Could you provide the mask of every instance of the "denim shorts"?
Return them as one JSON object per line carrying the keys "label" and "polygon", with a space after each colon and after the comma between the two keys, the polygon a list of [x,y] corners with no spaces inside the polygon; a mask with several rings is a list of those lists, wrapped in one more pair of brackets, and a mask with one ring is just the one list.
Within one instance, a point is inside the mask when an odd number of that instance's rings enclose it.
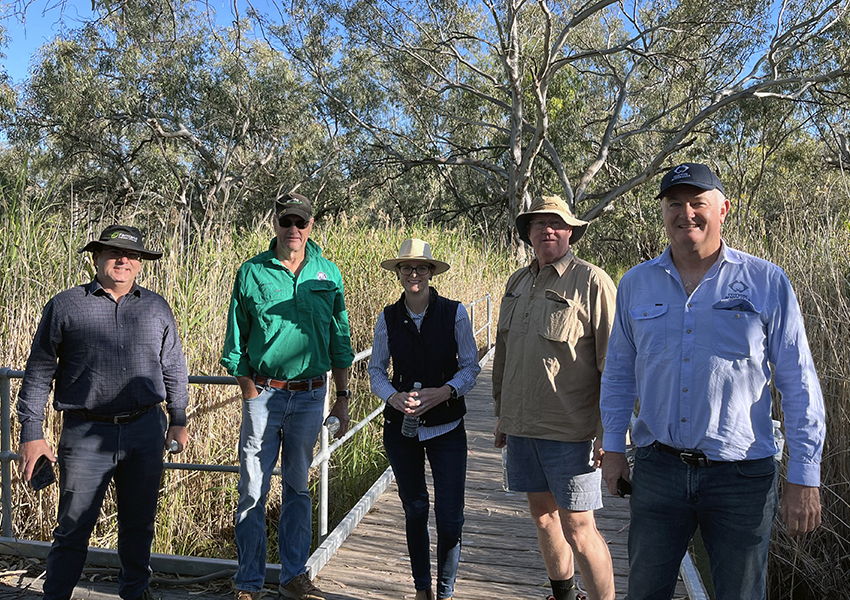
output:
{"label": "denim shorts", "polygon": [[593,441],[577,442],[564,442],[507,435],[507,455],[508,485],[511,490],[521,492],[551,492],[560,508],[575,511],[596,510],[602,508],[601,471],[592,466]]}

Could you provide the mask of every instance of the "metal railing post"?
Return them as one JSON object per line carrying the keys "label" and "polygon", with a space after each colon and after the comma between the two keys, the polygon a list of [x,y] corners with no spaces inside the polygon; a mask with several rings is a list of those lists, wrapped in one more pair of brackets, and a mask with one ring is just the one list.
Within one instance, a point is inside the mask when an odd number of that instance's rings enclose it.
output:
{"label": "metal railing post", "polygon": [[[24,378],[24,371],[16,371],[6,367],[0,367],[0,475],[2,491],[2,538],[12,538],[12,525],[11,462],[18,458],[11,450],[11,378]],[[320,543],[328,537],[329,521],[329,462],[331,453],[383,412],[383,404],[353,427],[340,439],[331,444],[324,422],[320,432],[320,448],[310,468],[320,467],[319,493],[319,517],[318,530]],[[176,463],[165,462],[163,466],[167,469],[210,472],[239,473],[239,467],[235,465]],[[470,317],[476,337],[481,330],[474,330],[475,304],[487,299],[487,324],[480,329],[487,328],[487,349],[492,348],[492,308],[490,295],[488,294],[468,304]],[[236,386],[238,381],[232,376],[189,376],[189,384]],[[325,392],[323,414],[325,419],[329,413],[331,372],[328,372]],[[354,362],[367,359],[371,356],[372,348],[357,353]],[[314,562],[312,568],[318,570],[327,560],[326,556],[319,562]],[[274,468],[273,475],[281,476],[281,468]],[[268,582],[275,581],[276,574],[272,574]],[[386,486],[388,479],[381,488],[380,494]],[[22,539],[16,543],[28,543]],[[353,529],[353,523],[346,526]],[[336,547],[342,541],[336,540]],[[369,510],[361,507],[359,511]],[[366,495],[375,494],[374,490]]]}
{"label": "metal railing post", "polygon": [[[330,457],[326,456],[322,461],[320,465],[319,498],[319,538],[320,544],[328,534],[329,492],[329,464]],[[320,452],[325,453],[328,447],[328,430],[324,425],[324,421],[327,417],[329,413],[329,408],[330,386],[332,375],[330,370],[326,375],[326,381],[323,414],[323,423],[320,430]]]}
{"label": "metal railing post", "polygon": [[488,320],[487,337],[487,345],[488,349],[492,347],[492,336],[491,332],[493,323],[492,322],[492,300],[490,294],[486,294],[487,306],[487,316]]}
{"label": "metal railing post", "polygon": [[470,311],[469,318],[470,316],[470,321],[473,332],[476,330],[475,327],[475,310],[476,304],[474,301],[470,306]]}
{"label": "metal railing post", "polygon": [[11,467],[10,463],[11,445],[11,388],[8,368],[4,367],[0,371],[0,412],[0,450],[4,459],[0,463],[0,469],[2,480],[2,535],[7,538],[12,536],[11,487]]}

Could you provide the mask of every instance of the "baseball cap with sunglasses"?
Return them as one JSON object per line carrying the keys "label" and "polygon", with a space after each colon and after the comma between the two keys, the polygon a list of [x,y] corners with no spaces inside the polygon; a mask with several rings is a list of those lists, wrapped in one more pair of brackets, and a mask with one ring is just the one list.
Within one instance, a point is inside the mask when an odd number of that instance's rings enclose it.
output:
{"label": "baseball cap with sunglasses", "polygon": [[284,229],[287,229],[294,226],[301,230],[308,228],[309,222],[299,218],[293,219],[286,217],[280,217],[278,220],[280,227]]}

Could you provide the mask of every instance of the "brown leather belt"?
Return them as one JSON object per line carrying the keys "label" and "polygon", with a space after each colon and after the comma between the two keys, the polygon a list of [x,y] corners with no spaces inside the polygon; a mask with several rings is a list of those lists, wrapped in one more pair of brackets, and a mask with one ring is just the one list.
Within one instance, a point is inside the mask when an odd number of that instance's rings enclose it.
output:
{"label": "brown leather belt", "polygon": [[307,380],[279,380],[257,375],[254,380],[257,385],[262,386],[268,386],[277,389],[281,389],[291,391],[304,391],[321,388],[325,385],[325,378],[322,376]]}

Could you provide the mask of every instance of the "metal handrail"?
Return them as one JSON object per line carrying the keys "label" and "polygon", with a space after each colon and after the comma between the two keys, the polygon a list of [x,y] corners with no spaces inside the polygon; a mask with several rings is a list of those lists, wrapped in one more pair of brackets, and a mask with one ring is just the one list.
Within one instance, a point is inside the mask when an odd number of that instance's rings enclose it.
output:
{"label": "metal handrail", "polygon": [[[11,388],[10,379],[22,379],[25,372],[2,367],[0,371],[0,472],[2,492],[2,537],[12,539],[11,462],[18,459],[18,455],[11,451]],[[319,442],[319,449],[312,462],[311,468],[320,467],[318,502],[319,506],[319,539],[328,538],[328,515],[329,503],[328,484],[329,474],[328,463],[333,452],[365,427],[384,410],[381,405],[347,431],[343,437],[329,445],[327,427],[322,427]],[[469,310],[475,338],[486,329],[488,350],[492,348],[492,302],[490,293],[464,306]],[[167,469],[238,473],[238,465],[175,463],[166,462],[163,466]],[[385,473],[348,516],[356,512],[361,518],[381,493],[374,491],[379,482],[383,479],[382,492],[393,478]],[[220,385],[237,385],[235,377],[217,376],[189,376],[189,384]],[[487,321],[475,331],[475,306],[486,301]],[[371,347],[355,355],[354,363],[368,358],[372,352]],[[330,385],[325,387],[324,416],[328,416]],[[313,575],[328,560],[311,558],[311,565],[316,566]],[[280,476],[280,470],[277,466],[272,473]],[[369,498],[368,506],[364,506],[363,500]],[[353,526],[348,522],[349,533]],[[342,540],[336,540],[337,548]],[[175,563],[184,564],[182,560]]]}

